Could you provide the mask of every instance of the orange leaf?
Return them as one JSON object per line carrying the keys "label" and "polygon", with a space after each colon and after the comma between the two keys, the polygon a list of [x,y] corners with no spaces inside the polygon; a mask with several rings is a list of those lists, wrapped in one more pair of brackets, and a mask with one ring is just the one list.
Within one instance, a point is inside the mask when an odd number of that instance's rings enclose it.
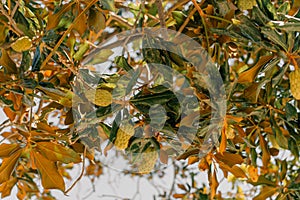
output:
{"label": "orange leaf", "polygon": [[266,186],[262,188],[260,194],[253,198],[253,200],[263,200],[267,199],[267,198],[272,196],[277,192],[277,188],[275,187]]}
{"label": "orange leaf", "polygon": [[42,185],[44,188],[45,189],[58,189],[62,191],[65,191],[65,184],[62,176],[58,171],[58,169],[54,162],[51,161],[47,159],[39,153],[37,152],[32,151],[32,154],[31,154],[34,158],[35,164],[37,167],[40,173],[42,184]]}
{"label": "orange leaf", "polygon": [[233,174],[236,178],[245,178],[247,177],[244,171],[239,167],[235,165],[236,166],[231,167],[223,163],[219,163],[220,168],[221,168],[224,173],[224,176],[227,177],[227,172],[229,172]]}
{"label": "orange leaf", "polygon": [[12,173],[22,152],[22,148],[11,155],[10,157],[4,158],[2,164],[0,168],[0,184],[9,180]]}
{"label": "orange leaf", "polygon": [[80,155],[73,150],[71,149],[58,144],[56,144],[52,142],[38,142],[36,148],[48,159],[52,161],[59,161],[67,164],[73,162],[73,163],[77,163],[81,162],[81,158]]}
{"label": "orange leaf", "polygon": [[240,74],[238,79],[238,83],[242,83],[253,82],[262,66],[269,62],[273,57],[274,56],[262,56],[256,64],[250,69]]}
{"label": "orange leaf", "polygon": [[236,177],[239,178],[246,178],[247,177],[244,171],[239,167],[235,165],[235,166],[232,167],[230,172]]}
{"label": "orange leaf", "polygon": [[270,154],[269,150],[267,146],[267,144],[265,140],[261,134],[259,132],[260,146],[262,150],[262,159],[263,165],[266,169],[268,167],[270,159]]}
{"label": "orange leaf", "polygon": [[14,74],[18,72],[16,65],[14,62],[9,56],[7,52],[4,48],[1,48],[0,55],[0,65],[4,67],[5,68],[7,73],[10,74]]}
{"label": "orange leaf", "polygon": [[11,110],[12,109],[8,107],[4,107],[3,110],[6,115],[10,120],[11,121],[13,121],[15,119],[16,115],[16,113]]}
{"label": "orange leaf", "polygon": [[[85,14],[81,14],[83,15],[80,15],[78,21],[77,19],[77,23],[74,25],[74,29],[81,35],[85,34],[84,33],[87,29],[87,18]],[[79,6],[78,13],[81,13],[82,12],[82,8],[81,10]]]}
{"label": "orange leaf", "polygon": [[199,161],[199,157],[197,156],[190,156],[188,159],[188,165],[194,164],[195,163]]}
{"label": "orange leaf", "polygon": [[185,197],[186,194],[174,194],[173,197],[176,198],[181,198]]}
{"label": "orange leaf", "polygon": [[248,173],[250,177],[251,181],[256,182],[257,182],[259,177],[258,172],[258,171],[257,167],[251,166],[249,166],[248,169]]}
{"label": "orange leaf", "polygon": [[209,167],[209,165],[206,159],[207,158],[202,158],[198,165],[199,170],[203,170],[204,171],[208,169]]}
{"label": "orange leaf", "polygon": [[244,160],[241,155],[237,154],[227,153],[229,152],[224,152],[223,155],[219,153],[216,154],[215,157],[216,158],[220,161],[221,161],[231,167],[236,164],[240,164],[244,162]]}
{"label": "orange leaf", "polygon": [[219,149],[219,152],[222,154],[225,152],[227,144],[226,131],[227,127],[227,123],[226,122],[222,130],[221,135],[221,141]]}
{"label": "orange leaf", "polygon": [[11,155],[11,154],[20,148],[19,144],[13,143],[15,144],[1,144],[0,147],[0,157],[7,157]]}
{"label": "orange leaf", "polygon": [[12,178],[5,182],[0,186],[1,198],[3,198],[10,195],[11,191],[13,187],[17,182],[17,178],[13,177]]}
{"label": "orange leaf", "polygon": [[216,172],[215,170],[211,178],[210,183],[211,193],[211,197],[209,198],[213,199],[214,199],[214,198],[216,195],[217,189],[219,185],[216,174]]}

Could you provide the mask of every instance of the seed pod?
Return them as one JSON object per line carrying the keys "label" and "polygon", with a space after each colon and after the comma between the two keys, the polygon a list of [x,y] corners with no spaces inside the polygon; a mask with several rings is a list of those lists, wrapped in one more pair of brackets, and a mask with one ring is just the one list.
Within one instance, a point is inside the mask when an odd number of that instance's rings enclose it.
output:
{"label": "seed pod", "polygon": [[158,153],[155,149],[150,147],[144,152],[143,152],[138,161],[138,169],[139,173],[143,174],[147,174],[151,172],[152,168],[153,169],[158,158]]}
{"label": "seed pod", "polygon": [[289,75],[290,85],[291,93],[295,99],[300,100],[300,69],[296,69],[296,70],[290,73]]}
{"label": "seed pod", "polygon": [[130,139],[134,134],[134,128],[133,126],[129,124],[125,124],[124,126],[120,126],[117,133],[116,140],[114,142],[115,147],[120,150],[126,149],[128,146],[129,141]]}

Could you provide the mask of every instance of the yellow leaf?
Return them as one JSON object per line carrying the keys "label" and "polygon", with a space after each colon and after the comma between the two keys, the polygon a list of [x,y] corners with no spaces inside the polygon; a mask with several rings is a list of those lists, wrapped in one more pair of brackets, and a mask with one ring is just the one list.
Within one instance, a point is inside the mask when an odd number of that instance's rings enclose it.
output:
{"label": "yellow leaf", "polygon": [[65,190],[65,184],[62,176],[58,171],[58,169],[54,162],[47,159],[39,153],[34,151],[33,150],[31,155],[34,157],[35,166],[36,165],[40,173],[42,184],[42,185],[44,188],[45,189],[58,189],[64,192]]}
{"label": "yellow leaf", "polygon": [[18,38],[11,46],[11,47],[14,51],[21,52],[29,50],[32,46],[32,42],[30,38],[27,36],[23,36],[25,37]]}
{"label": "yellow leaf", "polygon": [[1,144],[0,147],[0,157],[7,157],[11,155],[11,154],[20,148],[19,144],[13,143],[15,144]]}
{"label": "yellow leaf", "polygon": [[250,69],[240,74],[238,79],[238,83],[244,83],[253,82],[262,66],[266,64],[268,62],[274,57],[272,56],[262,56],[258,62]]}
{"label": "yellow leaf", "polygon": [[52,161],[59,161],[67,164],[73,162],[73,163],[77,163],[81,162],[81,158],[80,155],[73,150],[64,146],[50,142],[38,142],[36,147],[40,152],[44,156],[48,159]]}
{"label": "yellow leaf", "polygon": [[11,155],[10,157],[4,158],[0,168],[0,184],[9,180],[12,173],[22,152],[22,148]]}
{"label": "yellow leaf", "polygon": [[265,200],[269,197],[273,196],[277,191],[277,188],[275,187],[266,186],[262,188],[260,194],[253,198],[253,200]]}
{"label": "yellow leaf", "polygon": [[86,98],[94,104],[100,106],[107,106],[111,104],[112,102],[112,95],[109,91],[101,89],[95,89],[97,90],[89,89],[91,90],[87,90],[85,93]]}
{"label": "yellow leaf", "polygon": [[140,154],[138,158],[135,162],[136,165],[137,163],[138,168],[138,172],[142,174],[146,174],[150,173],[153,169],[158,158],[158,154],[156,150],[155,149],[150,147]]}
{"label": "yellow leaf", "polygon": [[16,177],[12,177],[12,178],[5,182],[0,186],[1,198],[3,198],[9,196],[11,193],[11,191],[13,187],[17,182],[17,178]]}
{"label": "yellow leaf", "polygon": [[236,164],[240,164],[244,162],[244,160],[241,155],[237,154],[227,153],[229,152],[224,152],[223,155],[221,153],[217,153],[215,156],[215,158],[216,158],[220,161],[221,161],[231,167]]}

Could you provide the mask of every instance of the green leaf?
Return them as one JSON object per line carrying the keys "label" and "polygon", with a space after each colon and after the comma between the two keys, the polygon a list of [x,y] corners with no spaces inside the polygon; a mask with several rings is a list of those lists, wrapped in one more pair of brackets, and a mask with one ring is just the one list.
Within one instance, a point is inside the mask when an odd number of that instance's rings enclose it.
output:
{"label": "green leaf", "polygon": [[117,56],[115,59],[115,63],[120,67],[127,71],[129,71],[133,69],[128,63],[126,59],[122,56]]}
{"label": "green leaf", "polygon": [[106,24],[105,23],[105,17],[102,12],[99,11],[95,9],[92,8],[89,10],[88,23],[89,28],[97,33],[101,30],[105,29]]}
{"label": "green leaf", "polygon": [[112,11],[115,11],[116,9],[114,4],[114,0],[101,0],[101,4],[102,3],[104,9]]}
{"label": "green leaf", "polygon": [[286,103],[285,110],[287,120],[289,121],[297,119],[298,115],[297,110],[292,104],[288,103]]}
{"label": "green leaf", "polygon": [[96,51],[96,53],[95,53],[90,57],[89,57],[87,62],[85,63],[88,65],[93,65],[102,63],[107,61],[109,57],[109,56],[113,55],[114,52],[112,50],[108,49],[101,49],[100,51]]}

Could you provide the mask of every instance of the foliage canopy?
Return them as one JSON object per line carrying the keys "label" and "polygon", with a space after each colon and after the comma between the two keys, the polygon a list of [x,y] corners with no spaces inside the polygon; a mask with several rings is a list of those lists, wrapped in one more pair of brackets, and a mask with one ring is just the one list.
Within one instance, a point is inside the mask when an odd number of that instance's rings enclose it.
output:
{"label": "foliage canopy", "polygon": [[[74,165],[81,164],[86,175],[95,178],[101,176],[103,168],[95,153],[104,150],[99,147],[109,141],[103,152],[107,154],[114,145],[118,149],[131,153],[138,171],[142,174],[150,172],[158,162],[167,164],[169,155],[175,150],[163,144],[176,138],[183,139],[173,134],[178,128],[178,123],[194,120],[195,113],[184,113],[183,119],[177,96],[161,84],[167,79],[163,77],[150,86],[134,89],[145,63],[157,63],[170,66],[184,77],[191,86],[192,90],[184,90],[186,95],[193,94],[199,103],[194,107],[200,110],[201,116],[196,122],[199,129],[189,146],[180,145],[185,151],[169,159],[187,160],[186,165],[198,165],[199,170],[208,172],[209,187],[197,185],[191,173],[192,184],[179,184],[169,193],[174,198],[192,199],[236,198],[253,197],[258,200],[273,196],[279,199],[300,199],[299,149],[300,139],[300,89],[299,49],[300,45],[300,1],[268,0],[215,0],[143,1],[138,3],[122,0],[80,0],[60,1],[4,0],[0,5],[0,102],[7,119],[0,126],[1,134],[0,155],[2,162],[0,169],[0,190],[2,198],[10,195],[13,187],[18,187],[17,198],[22,199],[36,197],[42,199],[54,199],[50,189],[57,189],[66,193],[70,190],[65,185],[65,179],[72,179],[69,172]],[[141,29],[147,27],[164,27],[189,36],[206,50],[210,58],[216,65],[222,77],[226,94],[227,107],[221,130],[208,152],[200,154],[206,147],[204,142],[210,130],[211,111],[214,107],[207,86],[197,78],[194,66],[182,57],[166,51],[149,48],[143,51],[136,49],[137,57],[144,56],[140,60],[133,58],[127,52],[108,63],[111,74],[100,74],[95,71],[95,66],[107,62],[113,54],[110,48],[94,51],[102,42],[126,30]],[[245,181],[254,187],[250,192],[244,192],[238,187],[234,193],[225,194],[218,190],[219,182],[217,175],[218,169],[235,185]],[[114,99],[115,89],[127,73],[125,94],[133,93],[126,105]],[[119,120],[130,114],[136,118],[121,125],[108,119],[113,116]],[[177,163],[176,175],[184,177],[190,169]],[[166,113],[167,120],[150,108],[158,104],[157,109]],[[148,126],[152,123],[162,128],[159,132],[152,131]],[[154,38],[146,38],[143,42],[161,44]],[[36,179],[41,179],[42,188],[37,186]],[[290,156],[284,159],[280,156],[284,152]],[[186,125],[186,135],[191,130]],[[115,116],[115,110],[123,110]],[[96,121],[88,120],[96,115]],[[88,105],[93,105],[94,110],[90,110]],[[194,53],[187,49],[185,53]]]}

